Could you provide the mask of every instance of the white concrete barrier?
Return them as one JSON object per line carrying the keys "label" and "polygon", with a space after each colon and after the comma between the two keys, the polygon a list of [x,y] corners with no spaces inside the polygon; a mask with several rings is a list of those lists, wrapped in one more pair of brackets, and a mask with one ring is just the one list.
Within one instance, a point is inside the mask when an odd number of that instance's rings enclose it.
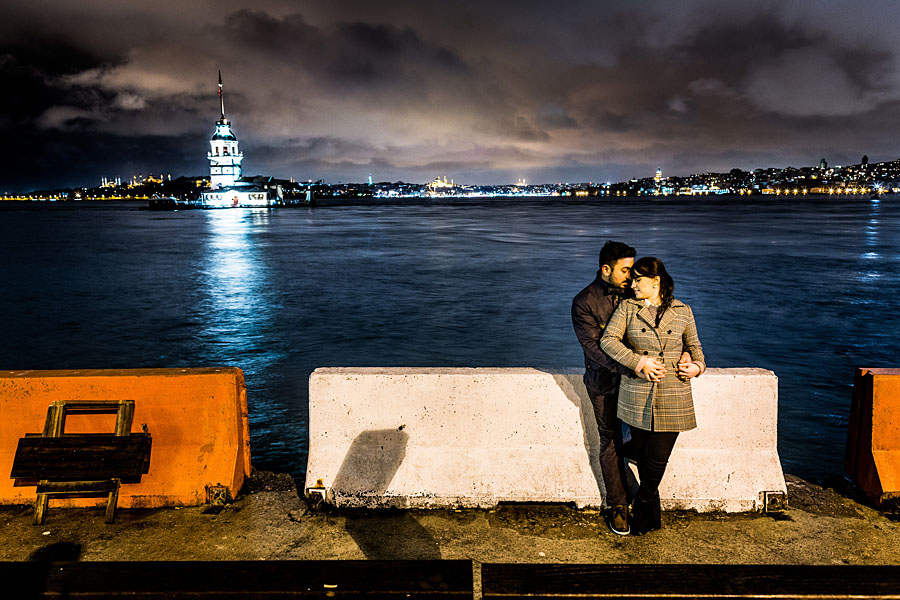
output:
{"label": "white concrete barrier", "polygon": [[[604,492],[597,456],[598,435],[592,409],[579,372],[560,373],[531,368],[319,368],[310,377],[310,435],[307,486],[312,487],[320,480],[337,506],[462,507],[489,507],[503,501],[530,502],[573,502],[579,506],[601,506]],[[770,370],[746,369],[710,369],[692,383],[698,428],[680,435],[660,490],[664,508],[737,511],[761,510],[765,492],[787,492],[777,450],[777,378]]]}

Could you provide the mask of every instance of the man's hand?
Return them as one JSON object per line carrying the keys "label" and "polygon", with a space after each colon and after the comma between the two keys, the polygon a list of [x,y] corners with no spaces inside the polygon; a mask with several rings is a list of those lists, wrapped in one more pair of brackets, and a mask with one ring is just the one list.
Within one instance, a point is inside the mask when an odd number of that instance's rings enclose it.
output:
{"label": "man's hand", "polygon": [[700,366],[689,359],[685,360],[683,356],[677,366],[677,377],[683,381],[686,381],[700,374]]}
{"label": "man's hand", "polygon": [[637,374],[642,378],[654,382],[658,382],[664,378],[667,371],[665,365],[657,360],[652,358],[649,358]]}

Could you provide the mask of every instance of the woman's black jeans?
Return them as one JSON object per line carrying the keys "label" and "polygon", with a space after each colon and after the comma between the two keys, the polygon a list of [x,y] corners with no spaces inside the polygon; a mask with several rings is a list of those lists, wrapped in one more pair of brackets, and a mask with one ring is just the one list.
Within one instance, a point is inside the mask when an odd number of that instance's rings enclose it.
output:
{"label": "woman's black jeans", "polygon": [[668,461],[677,439],[679,432],[664,432],[644,430],[630,426],[632,451],[637,460],[638,472],[641,483],[635,498],[648,503],[657,497],[660,483],[664,475]]}

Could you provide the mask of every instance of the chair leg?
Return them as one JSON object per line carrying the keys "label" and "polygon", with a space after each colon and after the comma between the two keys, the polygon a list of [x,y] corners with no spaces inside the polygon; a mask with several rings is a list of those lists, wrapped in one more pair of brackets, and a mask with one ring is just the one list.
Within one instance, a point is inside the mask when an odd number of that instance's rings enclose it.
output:
{"label": "chair leg", "polygon": [[66,413],[66,405],[65,401],[54,401],[49,405],[43,433],[43,437],[58,437],[62,435],[65,427]]}
{"label": "chair leg", "polygon": [[49,501],[48,495],[44,493],[38,493],[35,505],[34,524],[39,525],[43,524],[45,513],[48,507]]}
{"label": "chair leg", "polygon": [[113,487],[109,494],[105,518],[105,523],[113,523],[115,520],[116,509],[120,482],[119,479],[113,479]]}

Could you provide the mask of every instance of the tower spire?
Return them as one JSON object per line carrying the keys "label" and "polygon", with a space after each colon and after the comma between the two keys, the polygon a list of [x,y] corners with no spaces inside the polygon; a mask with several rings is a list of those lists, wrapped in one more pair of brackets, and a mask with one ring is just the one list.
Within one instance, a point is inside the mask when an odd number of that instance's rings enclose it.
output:
{"label": "tower spire", "polygon": [[221,70],[218,70],[218,92],[220,103],[221,115],[221,119],[225,120],[224,102],[223,93],[223,87],[221,74]]}

